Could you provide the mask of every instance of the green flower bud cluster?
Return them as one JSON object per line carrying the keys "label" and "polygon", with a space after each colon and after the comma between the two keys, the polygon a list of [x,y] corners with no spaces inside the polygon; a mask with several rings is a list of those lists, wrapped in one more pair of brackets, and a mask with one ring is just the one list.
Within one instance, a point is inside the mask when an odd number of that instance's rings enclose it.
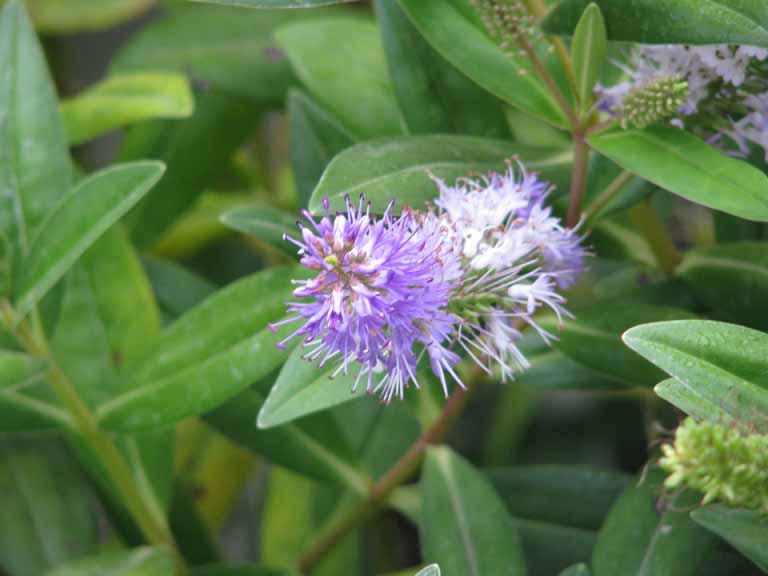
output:
{"label": "green flower bud cluster", "polygon": [[485,26],[496,41],[505,52],[512,52],[515,48],[516,40],[521,36],[531,36],[537,34],[537,29],[531,16],[519,0],[472,0],[472,4],[480,14]]}
{"label": "green flower bud cluster", "polygon": [[666,77],[652,80],[645,85],[632,89],[622,101],[622,127],[626,129],[630,125],[642,129],[658,121],[674,116],[686,102],[688,97],[688,87],[687,82],[681,80],[677,77]]}
{"label": "green flower bud cluster", "polygon": [[675,441],[662,447],[663,455],[659,465],[671,475],[665,480],[665,486],[672,489],[684,486],[702,492],[706,503],[717,500],[729,505],[758,510],[768,514],[768,435],[746,434],[736,429],[705,422],[697,422],[689,417],[677,430]]}

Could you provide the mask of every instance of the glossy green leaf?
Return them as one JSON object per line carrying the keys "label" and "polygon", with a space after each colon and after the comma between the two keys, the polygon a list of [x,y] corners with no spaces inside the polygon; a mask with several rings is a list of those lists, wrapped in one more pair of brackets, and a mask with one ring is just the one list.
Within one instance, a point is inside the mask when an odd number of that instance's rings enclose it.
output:
{"label": "glossy green leaf", "polygon": [[563,0],[550,14],[542,26],[550,33],[570,35],[585,7],[592,2],[596,3],[602,10],[606,20],[608,38],[612,41],[671,44],[713,44],[726,43],[768,46],[768,18],[761,0]]}
{"label": "glossy green leaf", "polygon": [[629,484],[631,479],[626,475],[606,470],[564,466],[545,466],[541,465],[491,469],[487,473],[496,491],[505,503],[508,511],[514,517],[591,530],[599,529],[606,514],[618,496]]}
{"label": "glossy green leaf", "polygon": [[143,264],[154,291],[156,300],[161,311],[168,319],[175,319],[214,293],[218,289],[216,285],[176,263],[166,260],[144,257]]}
{"label": "glossy green leaf", "polygon": [[0,391],[4,391],[10,388],[21,388],[43,377],[46,369],[45,363],[26,354],[20,352],[5,350],[0,350]]}
{"label": "glossy green leaf", "polygon": [[768,425],[768,374],[766,370],[768,353],[768,335],[758,331],[734,325],[710,321],[692,321],[662,322],[637,326],[624,334],[623,339],[628,346],[654,363],[683,384],[706,403],[715,405],[741,426],[765,429]]}
{"label": "glossy green leaf", "polygon": [[159,238],[174,221],[193,206],[204,191],[215,184],[226,170],[234,153],[252,133],[261,117],[261,110],[246,97],[208,90],[197,99],[194,116],[184,120],[158,122],[134,127],[127,135],[120,154],[122,161],[148,157],[160,158],[167,166],[167,171],[161,182],[125,219],[133,240],[139,247],[146,247]]}
{"label": "glossy green leaf", "polygon": [[77,144],[94,138],[117,128],[151,118],[180,118],[190,116],[194,108],[194,100],[187,79],[180,74],[158,73],[132,73],[113,76],[89,88],[75,97],[62,102],[60,108],[70,144]]}
{"label": "glossy green leaf", "polygon": [[696,576],[705,560],[705,554],[713,545],[715,538],[690,520],[687,509],[698,502],[699,496],[690,492],[681,493],[671,498],[659,508],[657,503],[662,475],[653,470],[638,484],[633,484],[617,500],[600,531],[592,559],[593,575],[598,576],[614,576],[618,574],[637,576]]}
{"label": "glossy green leaf", "polygon": [[425,41],[396,1],[376,0],[375,7],[395,93],[410,133],[454,133],[503,138],[510,135],[504,110],[499,100],[478,86],[450,64]]}
{"label": "glossy green leaf", "polygon": [[423,36],[446,60],[479,85],[502,100],[523,111],[538,117],[556,126],[565,127],[568,122],[544,85],[530,69],[530,64],[526,58],[515,54],[506,55],[489,36],[470,0],[447,0],[439,2],[425,2],[421,0],[399,0],[400,5]]}
{"label": "glossy green leaf", "polygon": [[291,162],[298,192],[302,206],[306,206],[309,199],[323,172],[335,155],[354,143],[353,137],[349,132],[337,119],[302,92],[297,90],[289,92],[287,108],[290,119],[290,148]]}
{"label": "glossy green leaf", "polygon": [[143,71],[179,72],[189,76],[192,81],[223,90],[234,95],[248,96],[252,103],[281,104],[289,87],[296,82],[286,57],[277,47],[272,38],[272,32],[278,25],[295,19],[300,13],[249,11],[235,7],[213,6],[185,2],[181,5],[169,10],[134,34],[111,62],[111,72],[116,73]]}
{"label": "glossy green leaf", "polygon": [[38,576],[50,567],[91,551],[96,544],[97,532],[96,519],[91,506],[91,495],[86,483],[60,443],[44,439],[14,437],[0,441],[0,563],[5,571],[15,576]]}
{"label": "glossy green leaf", "polygon": [[174,561],[172,555],[166,550],[159,548],[142,547],[128,550],[119,550],[86,557],[57,567],[46,573],[46,576],[166,576],[174,571]]}
{"label": "glossy green leaf", "polygon": [[685,413],[698,419],[708,420],[720,423],[730,423],[734,419],[716,403],[698,394],[696,390],[681,381],[674,378],[669,378],[661,382],[654,387],[654,392],[659,396]]}
{"label": "glossy green leaf", "polygon": [[532,575],[545,574],[555,574],[576,562],[584,562],[588,560],[595,544],[595,532],[566,526],[522,519],[514,519],[514,523],[520,536],[528,572]]}
{"label": "glossy green leaf", "polygon": [[254,389],[248,389],[206,415],[205,419],[218,430],[247,449],[265,456],[274,462],[298,473],[321,480],[333,481],[352,488],[358,492],[365,490],[365,480],[355,465],[351,449],[335,423],[328,414],[321,414],[296,423],[292,423],[270,430],[261,430],[256,427],[255,417],[264,404],[264,397]]}
{"label": "glossy green leaf", "polygon": [[572,566],[561,572],[558,576],[591,576],[591,573],[587,565],[583,563],[581,563]]}
{"label": "glossy green leaf", "polygon": [[415,576],[441,576],[441,572],[440,568],[437,564],[433,564],[426,567],[418,572]]}
{"label": "glossy green leaf", "polygon": [[13,252],[12,270],[18,271],[32,238],[37,234],[43,222],[70,187],[72,172],[64,131],[59,115],[56,91],[46,65],[45,57],[20,0],[12,0],[4,4],[0,10],[0,67],[4,77],[0,85],[0,188],[0,232],[7,240]]}
{"label": "glossy green leaf", "polygon": [[[377,28],[372,22],[359,18],[317,20],[291,23],[278,29],[275,34],[278,44],[287,55],[298,77],[319,102],[338,117],[355,136],[365,138],[399,134],[403,132],[402,120],[389,78],[386,63]],[[345,42],[339,43],[339,38],[343,38]]]}
{"label": "glossy green leaf", "polygon": [[718,503],[691,511],[691,516],[695,522],[718,535],[751,560],[764,572],[768,572],[768,548],[766,548],[766,542],[768,538],[768,518],[759,512],[742,509],[733,509]]}
{"label": "glossy green leaf", "polygon": [[307,361],[301,357],[307,352],[298,346],[283,366],[277,379],[271,389],[265,403],[258,416],[258,427],[263,428],[271,428],[352,400],[365,396],[365,380],[360,384],[354,393],[353,389],[359,367],[353,365],[348,376],[341,373],[333,377],[336,367],[317,368],[317,363]]}
{"label": "glossy green leaf", "polygon": [[768,243],[746,243],[722,244],[710,248],[691,251],[686,253],[683,261],[676,271],[696,297],[717,313],[751,327],[768,330],[768,302],[764,296],[768,291]]}
{"label": "glossy green leaf", "polygon": [[281,317],[292,288],[291,280],[295,273],[293,268],[273,268],[240,280],[219,291],[175,321],[148,345],[148,352],[128,369],[126,378],[133,383],[130,390],[100,406],[98,412],[105,426],[123,430],[159,426],[212,409],[271,372],[287,358],[289,351],[277,348],[276,344],[290,332],[282,330],[275,335],[266,324]]}
{"label": "glossy green leaf", "polygon": [[605,21],[598,5],[593,2],[586,7],[575,29],[571,50],[578,94],[581,104],[582,112],[587,112],[592,104],[592,97],[594,88],[600,76],[602,67],[606,60],[607,44]]}
{"label": "glossy green leaf", "polygon": [[517,155],[525,162],[528,169],[540,172],[552,182],[562,181],[563,172],[569,169],[571,158],[570,152],[551,148],[528,148],[498,140],[461,136],[442,136],[434,135],[383,139],[359,144],[342,152],[331,162],[310,199],[309,208],[314,213],[321,213],[323,198],[328,197],[332,208],[343,210],[347,194],[354,201],[363,193],[376,211],[382,211],[393,197],[397,200],[398,208],[404,205],[419,207],[439,193],[429,174],[451,182],[458,177],[490,170],[504,170],[506,160]]}
{"label": "glossy green leaf", "polygon": [[298,219],[297,215],[266,204],[256,204],[227,211],[221,216],[221,220],[226,226],[252,236],[269,244],[287,254],[295,257],[298,250],[296,246],[284,239],[286,235],[298,237],[299,233],[296,223]]}
{"label": "glossy green leaf", "polygon": [[31,250],[20,271],[15,303],[18,311],[21,315],[28,313],[90,246],[143,197],[164,173],[163,163],[146,161],[117,165],[103,170],[85,179],[71,191],[50,215],[44,224],[44,230],[33,239]]}
{"label": "glossy green leaf", "polygon": [[112,27],[134,18],[147,11],[154,4],[155,0],[100,0],[96,2],[89,0],[68,0],[64,2],[57,0],[27,0],[30,12],[37,29],[43,32],[62,34],[83,31],[96,31]]}
{"label": "glossy green leaf", "polygon": [[768,221],[768,176],[745,161],[730,157],[686,131],[666,126],[654,126],[644,130],[632,129],[626,130],[616,129],[595,133],[587,138],[592,147],[624,168],[661,187],[693,202],[749,220]]}
{"label": "glossy green leaf", "polygon": [[433,448],[428,451],[421,483],[423,506],[421,529],[423,556],[426,560],[438,563],[446,576],[478,576],[490,574],[524,575],[526,570],[519,537],[510,517],[489,482],[466,461],[447,448]]}
{"label": "glossy green leaf", "polygon": [[659,321],[694,317],[690,313],[675,308],[661,307],[638,303],[628,306],[623,302],[608,302],[592,306],[586,309],[575,310],[575,319],[565,319],[562,328],[558,329],[557,320],[550,316],[542,320],[542,326],[558,336],[559,340],[554,343],[554,347],[572,360],[585,366],[607,378],[627,386],[651,387],[665,377],[662,372],[625,347],[621,339],[622,333],[637,324],[651,320]]}

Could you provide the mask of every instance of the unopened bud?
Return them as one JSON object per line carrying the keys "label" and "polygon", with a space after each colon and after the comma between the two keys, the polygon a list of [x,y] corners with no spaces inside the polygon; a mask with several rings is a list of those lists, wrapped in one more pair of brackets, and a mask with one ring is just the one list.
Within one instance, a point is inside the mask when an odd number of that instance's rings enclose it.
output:
{"label": "unopened bud", "polygon": [[677,77],[666,77],[653,80],[642,86],[632,89],[622,102],[622,127],[626,128],[630,126],[642,129],[654,123],[675,115],[686,103],[688,96],[688,87],[687,82],[681,80]]}

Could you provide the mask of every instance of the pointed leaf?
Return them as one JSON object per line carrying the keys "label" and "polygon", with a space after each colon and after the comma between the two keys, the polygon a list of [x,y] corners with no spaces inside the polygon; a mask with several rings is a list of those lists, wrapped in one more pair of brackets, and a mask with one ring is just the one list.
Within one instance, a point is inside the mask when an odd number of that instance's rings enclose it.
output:
{"label": "pointed leaf", "polygon": [[415,576],[441,576],[441,570],[437,564],[433,564],[426,567],[418,572]]}
{"label": "pointed leaf", "polygon": [[332,208],[344,209],[347,194],[354,202],[362,192],[372,203],[375,210],[382,212],[392,198],[396,198],[398,210],[405,204],[418,208],[438,194],[437,186],[430,178],[430,173],[451,183],[457,177],[494,170],[501,171],[505,169],[505,160],[518,155],[530,171],[540,171],[545,178],[555,183],[562,181],[563,171],[570,168],[571,152],[549,148],[528,148],[505,141],[464,136],[442,136],[434,135],[375,140],[356,145],[342,152],[331,162],[310,199],[309,208],[313,213],[321,213],[323,198],[328,197]]}
{"label": "pointed leaf", "polygon": [[717,406],[741,426],[762,429],[768,427],[768,344],[768,335],[754,330],[734,325],[710,321],[692,321],[662,322],[638,326],[626,332],[623,337],[625,344],[664,370],[702,399],[705,404]]}
{"label": "pointed leaf", "polygon": [[46,576],[165,576],[173,572],[174,568],[173,556],[166,550],[159,548],[142,547],[129,550],[112,551],[86,557],[57,567],[46,573]]}
{"label": "pointed leaf", "polygon": [[559,576],[590,576],[591,574],[587,565],[583,563],[574,565],[561,572]]}
{"label": "pointed leaf", "polygon": [[625,0],[563,0],[549,15],[542,26],[550,33],[570,35],[585,7],[591,2],[596,3],[602,10],[606,20],[608,37],[611,41],[671,44],[713,44],[726,43],[768,46],[768,18],[761,0],[640,0],[630,3]]}
{"label": "pointed leaf", "polygon": [[425,2],[421,0],[399,0],[400,5],[423,36],[446,60],[478,84],[507,103],[559,127],[567,127],[567,122],[562,112],[536,74],[530,73],[530,64],[526,58],[515,54],[506,55],[490,37],[484,28],[479,15],[469,0],[446,0],[439,2]]}
{"label": "pointed leaf", "polygon": [[592,104],[593,91],[606,58],[607,44],[605,22],[599,7],[594,3],[590,3],[583,12],[574,32],[573,44],[571,48],[578,92],[582,112],[587,112]]}
{"label": "pointed leaf", "polygon": [[306,352],[299,346],[294,351],[283,366],[258,416],[258,427],[263,428],[270,428],[284,424],[310,414],[324,410],[365,396],[365,381],[361,382],[356,391],[353,391],[358,369],[353,365],[348,375],[341,373],[333,377],[336,367],[319,369],[317,364],[306,360],[302,357]]}
{"label": "pointed leaf", "polygon": [[46,220],[43,231],[33,240],[32,247],[21,268],[15,301],[19,314],[26,314],[67,271],[100,236],[144,196],[163,174],[164,167],[163,163],[147,161],[118,165],[103,170],[85,179],[68,194]]}
{"label": "pointed leaf", "polygon": [[614,504],[599,534],[592,560],[594,576],[614,576],[619,574],[637,576],[695,576],[705,561],[705,553],[713,546],[714,538],[690,520],[686,509],[698,502],[699,496],[689,492],[679,494],[664,504],[660,512],[656,503],[663,475],[656,471],[651,471],[647,477],[629,487]]}
{"label": "pointed leaf", "polygon": [[102,0],[95,2],[88,0],[69,0],[65,3],[55,0],[27,0],[37,29],[43,32],[60,34],[82,31],[96,31],[112,27],[136,17],[150,9],[155,0]]}
{"label": "pointed leaf", "polygon": [[[365,138],[399,134],[403,132],[402,120],[389,78],[386,63],[377,28],[372,22],[358,18],[316,20],[291,23],[278,29],[275,34],[278,44],[287,55],[298,77],[319,102],[336,115],[355,136]],[[344,42],[339,45],[338,38],[344,38]]]}
{"label": "pointed leaf", "polygon": [[221,220],[226,226],[252,236],[265,242],[291,256],[296,257],[297,247],[284,239],[285,235],[297,236],[297,215],[266,204],[256,204],[233,209],[222,214]]}
{"label": "pointed leaf", "polygon": [[491,574],[525,575],[525,566],[519,537],[510,517],[488,481],[467,462],[447,448],[431,448],[427,455],[421,485],[423,508],[421,523],[423,554],[424,558],[438,563],[446,576],[479,576]]}
{"label": "pointed leaf", "polygon": [[739,323],[758,329],[768,330],[768,300],[764,297],[768,290],[768,243],[745,243],[722,244],[709,248],[687,252],[676,273],[696,296],[711,309]]}
{"label": "pointed leaf", "polygon": [[749,220],[768,221],[768,176],[745,161],[730,157],[684,130],[666,126],[653,126],[644,130],[632,129],[626,130],[616,129],[595,133],[587,138],[592,147],[624,168],[661,187],[693,202]]}
{"label": "pointed leaf", "polygon": [[75,97],[62,102],[60,108],[70,144],[76,144],[92,139],[117,128],[152,118],[180,118],[189,116],[193,113],[194,101],[187,79],[180,74],[158,73],[132,73],[112,76],[90,87]]}
{"label": "pointed leaf", "polygon": [[768,550],[765,545],[768,538],[768,519],[761,512],[742,509],[734,509],[719,504],[715,504],[694,510],[690,515],[695,522],[718,535],[751,560],[764,572],[768,572]]}

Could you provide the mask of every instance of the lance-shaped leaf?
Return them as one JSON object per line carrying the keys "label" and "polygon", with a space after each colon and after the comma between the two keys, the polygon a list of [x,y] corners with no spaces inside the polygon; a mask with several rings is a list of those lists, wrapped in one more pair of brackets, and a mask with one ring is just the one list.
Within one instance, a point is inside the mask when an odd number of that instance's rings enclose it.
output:
{"label": "lance-shaped leaf", "polygon": [[51,567],[91,551],[97,542],[96,518],[90,506],[92,495],[77,468],[68,457],[64,445],[49,439],[13,437],[0,441],[0,554],[3,570],[10,574],[22,576],[38,576]]}
{"label": "lance-shaped leaf", "polygon": [[142,547],[128,550],[121,550],[106,552],[96,555],[84,557],[57,567],[46,573],[46,576],[89,576],[99,574],[107,576],[166,576],[174,571],[174,558],[168,550],[161,548]]}
{"label": "lance-shaped leaf", "polygon": [[94,138],[117,128],[151,118],[181,118],[191,115],[194,107],[194,100],[186,77],[179,74],[163,73],[134,73],[113,76],[89,88],[75,97],[62,102],[60,108],[70,144],[77,144]]}
{"label": "lance-shaped leaf", "polygon": [[222,214],[221,219],[222,223],[231,228],[265,242],[291,256],[296,257],[297,249],[295,245],[284,239],[286,235],[297,237],[299,233],[296,225],[297,215],[266,204],[256,204],[233,209]]}
{"label": "lance-shaped leaf", "polygon": [[626,332],[623,337],[625,344],[664,370],[702,399],[707,404],[716,406],[741,426],[765,429],[768,421],[768,335],[748,328],[719,322],[699,320],[683,320],[670,322],[660,322],[638,326]]}
{"label": "lance-shaped leaf", "polygon": [[581,104],[582,113],[588,111],[592,104],[593,91],[606,58],[607,44],[605,22],[599,7],[592,2],[585,9],[575,29],[572,49],[573,63],[579,99]]}
{"label": "lance-shaped leaf", "polygon": [[704,564],[706,552],[714,545],[714,537],[698,526],[689,518],[687,509],[698,502],[699,496],[690,492],[680,493],[664,504],[660,512],[656,503],[662,475],[654,469],[637,484],[631,485],[614,504],[599,534],[592,558],[594,576],[614,576],[620,574],[630,576],[693,576],[700,573],[699,568]]}
{"label": "lance-shaped leaf", "polygon": [[559,576],[590,576],[591,574],[587,565],[583,563],[581,563],[572,566],[561,572]]}
{"label": "lance-shaped leaf", "polygon": [[68,194],[46,220],[42,229],[34,239],[29,254],[25,259],[20,271],[15,301],[19,313],[23,315],[30,311],[34,306],[100,236],[144,196],[160,178],[165,170],[161,162],[145,161],[117,165],[103,170],[83,180]]}
{"label": "lance-shaped leaf", "polygon": [[605,15],[608,38],[612,41],[671,44],[715,44],[726,43],[768,46],[768,15],[762,0],[638,0],[631,2],[624,0],[563,0],[549,15],[542,25],[550,33],[570,35],[586,6],[592,2],[596,3]]}
{"label": "lance-shaped leaf", "polygon": [[[278,29],[275,34],[278,44],[287,55],[298,77],[318,101],[336,115],[355,136],[367,138],[403,133],[402,121],[389,78],[386,62],[378,31],[374,23],[358,18],[312,20],[288,24]],[[344,38],[344,42],[340,44],[338,38]]]}
{"label": "lance-shaped leaf", "polygon": [[106,426],[124,430],[158,426],[210,410],[267,375],[287,358],[289,350],[280,349],[275,345],[290,332],[283,330],[276,334],[266,326],[281,317],[292,288],[291,280],[296,274],[295,268],[273,268],[242,279],[216,293],[182,316],[149,344],[146,353],[128,367],[125,378],[132,381],[131,390],[101,405],[97,411]]}
{"label": "lance-shaped leaf", "polygon": [[538,117],[556,126],[564,127],[568,125],[563,113],[536,74],[531,73],[529,60],[515,53],[505,54],[484,28],[479,14],[468,0],[447,0],[439,2],[425,2],[421,0],[398,0],[401,6],[424,37],[445,59],[478,84],[501,99],[523,111]]}
{"label": "lance-shaped leaf", "polygon": [[362,193],[372,202],[374,210],[383,211],[391,199],[397,199],[397,210],[406,204],[418,208],[438,194],[438,188],[430,178],[430,174],[452,183],[457,177],[486,172],[490,170],[502,171],[506,168],[505,161],[517,155],[523,162],[528,170],[541,172],[544,178],[556,184],[565,181],[572,157],[570,152],[554,148],[539,148],[525,147],[505,141],[464,136],[432,135],[424,136],[381,139],[359,144],[344,151],[331,162],[310,199],[309,208],[314,213],[322,212],[323,198],[328,198],[333,209],[344,209],[347,194],[355,202]]}
{"label": "lance-shaped leaf", "polygon": [[692,511],[691,516],[695,522],[721,537],[751,560],[764,572],[768,572],[768,550],[765,544],[768,537],[768,518],[763,514],[757,511],[730,508],[719,504],[715,504]]}
{"label": "lance-shaped leaf", "polygon": [[768,290],[768,243],[752,242],[722,244],[708,248],[687,252],[676,273],[696,296],[710,308],[724,317],[755,328],[768,330],[768,300],[764,297]]}
{"label": "lance-shaped leaf", "polygon": [[421,484],[423,507],[421,518],[421,528],[423,555],[426,560],[438,563],[447,575],[481,576],[491,574],[525,575],[525,563],[518,533],[502,502],[488,481],[466,461],[447,448],[433,448],[428,452]]}
{"label": "lance-shaped leaf", "polygon": [[433,564],[426,567],[418,572],[415,576],[441,576],[441,571],[438,564]]}
{"label": "lance-shaped leaf", "polygon": [[587,138],[592,147],[624,168],[658,186],[693,202],[749,220],[768,221],[768,176],[745,161],[730,157],[684,130],[666,126],[653,126],[646,129],[613,129],[593,134]]}
{"label": "lance-shaped leaf", "polygon": [[88,0],[70,0],[64,3],[57,0],[28,0],[28,4],[37,29],[47,33],[71,33],[81,31],[95,31],[110,28],[140,15],[151,8],[156,0],[102,0],[95,2]]}
{"label": "lance-shaped leaf", "polygon": [[13,252],[12,268],[16,273],[32,238],[50,212],[70,187],[72,172],[65,135],[59,115],[55,88],[46,66],[45,57],[20,0],[12,0],[5,3],[0,10],[0,68],[3,72],[3,80],[0,84],[0,188],[0,229]]}

